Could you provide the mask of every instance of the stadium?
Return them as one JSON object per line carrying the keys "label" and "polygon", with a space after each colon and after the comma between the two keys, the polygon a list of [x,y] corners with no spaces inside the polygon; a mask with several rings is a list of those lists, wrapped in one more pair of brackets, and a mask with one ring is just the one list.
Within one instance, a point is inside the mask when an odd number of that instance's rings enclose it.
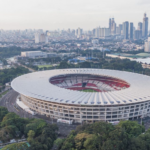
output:
{"label": "stadium", "polygon": [[13,89],[19,93],[21,97],[21,101],[33,111],[51,118],[59,120],[59,119],[70,120],[76,123],[103,121],[107,121],[111,122],[116,121],[133,119],[150,115],[150,77],[145,75],[122,71],[99,69],[59,69],[57,70],[43,71],[31,73],[18,77],[12,81],[11,85]]}

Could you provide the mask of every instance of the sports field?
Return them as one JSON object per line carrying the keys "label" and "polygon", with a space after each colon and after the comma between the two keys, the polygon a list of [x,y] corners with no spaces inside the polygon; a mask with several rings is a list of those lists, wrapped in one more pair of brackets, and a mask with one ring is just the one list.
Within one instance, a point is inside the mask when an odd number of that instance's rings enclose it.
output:
{"label": "sports field", "polygon": [[90,89],[84,89],[86,90],[82,90],[80,91],[87,92],[97,92],[97,91]]}
{"label": "sports field", "polygon": [[45,68],[52,67],[52,65],[39,65],[38,68],[42,68],[47,67]]}

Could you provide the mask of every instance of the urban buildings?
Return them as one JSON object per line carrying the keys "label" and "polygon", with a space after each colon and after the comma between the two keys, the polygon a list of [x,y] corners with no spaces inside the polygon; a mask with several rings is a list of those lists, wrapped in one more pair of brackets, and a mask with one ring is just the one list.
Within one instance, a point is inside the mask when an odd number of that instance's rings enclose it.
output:
{"label": "urban buildings", "polygon": [[35,33],[35,42],[36,44],[41,43],[48,43],[48,38],[46,34],[42,33]]}
{"label": "urban buildings", "polygon": [[148,35],[148,18],[145,12],[143,20],[143,24],[142,28],[143,27],[142,31],[142,35],[145,39]]}
{"label": "urban buildings", "polygon": [[130,39],[133,40],[133,23],[130,23]]}
{"label": "urban buildings", "polygon": [[142,36],[141,31],[142,30],[135,30],[134,33],[134,39],[137,40],[141,39]]}
{"label": "urban buildings", "polygon": [[47,56],[48,55],[44,52],[40,51],[27,51],[25,52],[21,52],[21,57],[35,58],[46,58]]}
{"label": "urban buildings", "polygon": [[124,39],[129,39],[129,34],[128,36],[129,28],[129,22],[127,21],[123,23],[123,29]]}
{"label": "urban buildings", "polygon": [[145,43],[145,52],[150,52],[150,37],[148,37],[148,39]]}

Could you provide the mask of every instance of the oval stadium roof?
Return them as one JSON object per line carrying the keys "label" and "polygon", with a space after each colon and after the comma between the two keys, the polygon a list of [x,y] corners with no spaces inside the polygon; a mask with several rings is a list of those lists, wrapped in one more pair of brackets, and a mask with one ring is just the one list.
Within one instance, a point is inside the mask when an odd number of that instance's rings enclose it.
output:
{"label": "oval stadium roof", "polygon": [[[129,72],[111,70],[99,69],[58,69],[60,70],[42,71],[28,74],[18,77],[12,81],[11,85],[14,90],[23,95],[34,98],[42,100],[49,101],[57,103],[69,104],[78,105],[118,105],[132,103],[136,103],[145,101],[150,100],[150,77],[145,75],[138,74]],[[122,90],[117,91],[103,92],[89,92],[75,91],[58,87],[58,86],[51,84],[49,81],[50,78],[58,75],[62,75],[64,74],[87,74],[100,75],[113,77],[118,78],[124,80],[130,84],[130,87]]]}

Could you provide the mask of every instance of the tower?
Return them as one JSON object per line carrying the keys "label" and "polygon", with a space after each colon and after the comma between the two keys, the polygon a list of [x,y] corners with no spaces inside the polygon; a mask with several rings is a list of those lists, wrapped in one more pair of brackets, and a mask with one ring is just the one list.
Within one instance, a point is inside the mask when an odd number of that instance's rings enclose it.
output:
{"label": "tower", "polygon": [[126,23],[125,21],[123,25],[124,25],[123,29],[124,27],[124,39],[129,39],[128,35],[129,27],[129,22],[127,20]]}
{"label": "tower", "polygon": [[143,22],[142,35],[142,37],[146,38],[148,35],[148,18],[146,14],[146,12],[144,15]]}
{"label": "tower", "polygon": [[111,32],[111,17],[109,20],[109,24],[110,34]]}
{"label": "tower", "polygon": [[133,37],[133,23],[131,21],[130,26],[130,38],[132,41]]}

